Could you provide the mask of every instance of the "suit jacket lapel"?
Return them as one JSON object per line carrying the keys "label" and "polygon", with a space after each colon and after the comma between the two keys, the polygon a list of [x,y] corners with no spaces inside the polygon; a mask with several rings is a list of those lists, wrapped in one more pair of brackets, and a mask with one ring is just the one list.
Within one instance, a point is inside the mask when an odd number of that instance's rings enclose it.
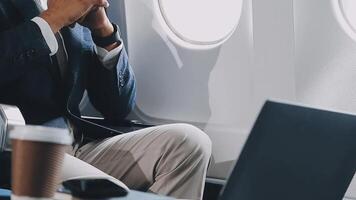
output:
{"label": "suit jacket lapel", "polygon": [[14,5],[22,15],[23,15],[24,19],[28,20],[33,18],[39,15],[40,13],[40,9],[38,8],[36,3],[32,0],[11,0]]}

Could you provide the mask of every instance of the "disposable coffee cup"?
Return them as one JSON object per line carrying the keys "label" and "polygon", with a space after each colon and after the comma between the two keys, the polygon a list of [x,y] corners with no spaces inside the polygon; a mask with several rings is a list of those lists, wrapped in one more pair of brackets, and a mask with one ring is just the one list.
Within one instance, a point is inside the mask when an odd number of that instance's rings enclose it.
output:
{"label": "disposable coffee cup", "polygon": [[11,200],[52,199],[59,184],[59,178],[64,158],[66,147],[72,143],[72,138],[68,131],[69,130],[36,126],[13,126],[10,130],[10,136],[13,150],[12,153],[12,193]]}

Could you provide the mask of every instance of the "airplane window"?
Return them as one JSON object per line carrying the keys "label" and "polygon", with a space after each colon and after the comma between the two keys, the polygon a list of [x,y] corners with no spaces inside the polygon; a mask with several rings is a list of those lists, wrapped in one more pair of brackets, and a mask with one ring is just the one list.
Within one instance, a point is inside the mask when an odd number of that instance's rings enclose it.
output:
{"label": "airplane window", "polygon": [[191,44],[200,45],[215,45],[223,42],[231,36],[238,24],[241,14],[242,4],[243,0],[158,0],[159,7],[165,22],[173,33],[180,39]]}
{"label": "airplane window", "polygon": [[347,35],[354,41],[356,41],[356,1],[354,0],[331,0],[335,16],[340,26]]}
{"label": "airplane window", "polygon": [[347,22],[355,32],[356,30],[356,1],[354,0],[339,0],[340,7],[343,14]]}

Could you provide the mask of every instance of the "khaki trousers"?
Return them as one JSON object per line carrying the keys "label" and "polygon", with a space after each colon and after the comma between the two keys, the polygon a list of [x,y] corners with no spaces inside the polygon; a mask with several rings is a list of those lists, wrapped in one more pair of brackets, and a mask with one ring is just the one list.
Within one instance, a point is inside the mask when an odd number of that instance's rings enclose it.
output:
{"label": "khaki trousers", "polygon": [[207,168],[211,154],[211,142],[208,136],[199,129],[193,126],[185,124],[171,124],[144,129],[111,138],[90,143],[73,152],[74,156],[88,163],[123,182],[131,189],[150,192],[182,199],[194,199],[198,200],[202,199],[205,179]]}

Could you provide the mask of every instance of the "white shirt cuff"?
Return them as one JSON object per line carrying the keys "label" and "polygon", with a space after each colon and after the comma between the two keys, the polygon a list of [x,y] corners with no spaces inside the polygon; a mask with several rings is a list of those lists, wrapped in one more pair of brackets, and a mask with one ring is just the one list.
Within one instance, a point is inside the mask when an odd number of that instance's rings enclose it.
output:
{"label": "white shirt cuff", "polygon": [[118,57],[123,48],[123,44],[121,43],[119,46],[114,49],[110,51],[108,51],[104,48],[97,46],[95,46],[95,51],[97,55],[99,60],[103,65],[105,68],[110,69],[111,69],[116,66],[118,59]]}
{"label": "white shirt cuff", "polygon": [[50,26],[43,18],[39,17],[36,17],[31,20],[38,25],[47,44],[50,50],[51,51],[50,56],[52,56],[56,54],[58,50],[58,44],[55,36]]}

